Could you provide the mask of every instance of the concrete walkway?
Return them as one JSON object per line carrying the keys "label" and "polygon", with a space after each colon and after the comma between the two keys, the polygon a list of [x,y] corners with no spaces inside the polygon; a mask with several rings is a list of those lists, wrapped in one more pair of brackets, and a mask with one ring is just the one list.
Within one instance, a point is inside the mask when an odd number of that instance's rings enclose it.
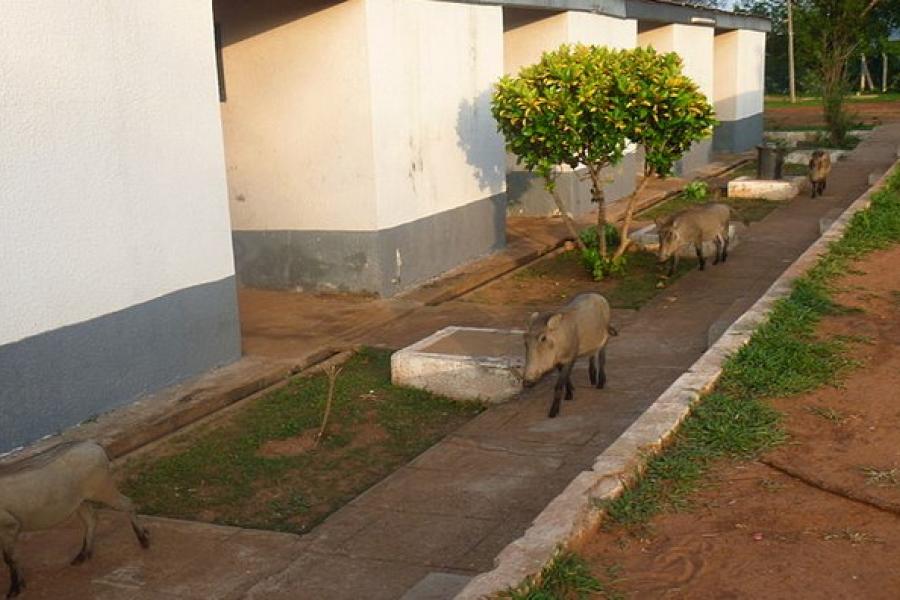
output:
{"label": "concrete walkway", "polygon": [[[147,552],[140,551],[118,515],[107,515],[101,523],[95,562],[81,567],[66,567],[66,559],[78,549],[76,530],[27,535],[21,556],[31,578],[28,598],[120,598],[387,599],[450,598],[473,575],[491,568],[494,555],[521,534],[540,510],[601,452],[706,348],[709,327],[725,316],[737,317],[819,234],[819,218],[835,208],[844,207],[866,189],[869,173],[884,171],[893,162],[900,139],[900,124],[881,128],[834,169],[825,198],[800,197],[753,225],[726,265],[685,275],[639,311],[616,311],[613,319],[621,334],[610,343],[607,390],[590,389],[584,364],[575,369],[576,401],[564,403],[560,418],[546,419],[552,381],[545,382],[509,403],[491,408],[332,515],[307,537],[156,520],[150,523],[156,545]],[[356,329],[354,341],[400,348],[446,325],[519,326],[533,307],[477,305],[462,298],[432,307],[406,300],[378,305],[385,315],[403,317]],[[278,335],[286,317],[273,309],[270,323],[256,325]]]}

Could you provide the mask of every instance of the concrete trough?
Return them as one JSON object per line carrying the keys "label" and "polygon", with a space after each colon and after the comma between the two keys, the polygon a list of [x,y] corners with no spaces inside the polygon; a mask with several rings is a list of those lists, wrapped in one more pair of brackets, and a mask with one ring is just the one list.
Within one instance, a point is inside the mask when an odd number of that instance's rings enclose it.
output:
{"label": "concrete trough", "polygon": [[797,196],[800,192],[802,182],[795,181],[794,178],[779,180],[764,180],[737,178],[728,182],[727,197],[732,198],[763,199],[773,201],[787,201]]}
{"label": "concrete trough", "polygon": [[501,403],[517,395],[522,389],[521,372],[524,366],[524,348],[523,331],[451,326],[438,331],[430,336],[394,353],[391,359],[391,377],[394,384],[425,390],[457,400],[472,400],[490,403]]}
{"label": "concrete trough", "polygon": [[[650,252],[657,252],[659,245],[659,240],[655,224],[651,224],[635,231],[629,235],[634,247],[640,250],[644,250]],[[729,252],[733,249],[738,246],[740,237],[736,225],[732,222],[729,226]],[[680,248],[678,252],[679,258],[696,258],[696,253],[693,245],[688,244]],[[711,258],[715,256],[715,245],[713,241],[703,243],[703,253],[705,257]]]}

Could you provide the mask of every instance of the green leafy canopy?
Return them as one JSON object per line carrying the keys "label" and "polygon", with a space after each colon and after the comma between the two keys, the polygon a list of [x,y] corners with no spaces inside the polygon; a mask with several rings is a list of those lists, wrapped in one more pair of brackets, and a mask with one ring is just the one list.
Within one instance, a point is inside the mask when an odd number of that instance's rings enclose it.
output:
{"label": "green leafy canopy", "polygon": [[693,81],[683,74],[681,59],[674,53],[660,54],[649,48],[621,50],[579,44],[565,45],[554,51],[545,53],[539,63],[524,68],[517,76],[505,76],[497,83],[492,104],[492,112],[511,152],[515,153],[526,168],[543,176],[552,187],[554,167],[565,165],[574,168],[581,164],[597,169],[620,162],[629,142],[644,146],[648,174],[668,175],[676,162],[694,142],[709,135],[715,123],[712,107]]}

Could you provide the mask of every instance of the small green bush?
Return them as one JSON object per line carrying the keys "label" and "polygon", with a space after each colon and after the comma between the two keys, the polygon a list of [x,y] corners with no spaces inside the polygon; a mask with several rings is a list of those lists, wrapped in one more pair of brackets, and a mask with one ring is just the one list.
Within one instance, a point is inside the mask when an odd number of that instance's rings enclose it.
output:
{"label": "small green bush", "polygon": [[[596,227],[591,227],[582,231],[579,236],[586,247],[591,248],[599,248],[599,241]],[[617,228],[608,222],[605,226],[605,233],[607,248],[617,246],[620,240],[619,233]]]}
{"label": "small green bush", "polygon": [[[598,235],[595,226],[582,231],[579,236],[586,247],[582,252],[582,261],[585,267],[596,281],[600,281],[609,276],[624,274],[626,263],[626,256],[615,258],[611,256],[603,257],[600,252]],[[608,248],[618,246],[620,239],[618,229],[611,224],[605,223],[605,230],[606,244]]]}
{"label": "small green bush", "polygon": [[692,200],[701,200],[709,196],[709,188],[706,182],[695,180],[688,184],[684,189],[683,194],[688,198]]}

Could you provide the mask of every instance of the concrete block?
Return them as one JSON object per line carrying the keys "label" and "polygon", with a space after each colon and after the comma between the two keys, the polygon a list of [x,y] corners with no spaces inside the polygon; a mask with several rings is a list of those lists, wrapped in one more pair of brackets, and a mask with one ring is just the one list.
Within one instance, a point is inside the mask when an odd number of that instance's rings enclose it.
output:
{"label": "concrete block", "polygon": [[522,388],[521,372],[524,365],[524,352],[523,331],[462,327],[447,327],[414,344],[394,353],[391,359],[392,382],[396,385],[402,385],[426,390],[458,400],[476,400],[492,403],[500,403],[518,394]]}
{"label": "concrete block", "polygon": [[[659,245],[659,240],[655,224],[652,224],[632,232],[629,236],[635,248],[651,252],[657,252]],[[740,238],[736,226],[732,223],[729,227],[729,252],[739,245]],[[682,258],[696,258],[696,253],[692,245],[687,245],[679,249],[678,256]],[[703,243],[703,253],[705,257],[715,257],[715,245],[712,241]]]}
{"label": "concrete block", "polygon": [[[798,164],[807,165],[815,149],[803,149],[801,150],[796,150],[787,154],[785,157],[784,162],[788,164]],[[832,163],[834,163],[844,158],[850,152],[845,150],[831,149],[825,149],[830,155]]]}
{"label": "concrete block", "polygon": [[784,201],[789,200],[797,196],[800,190],[797,184],[792,180],[758,180],[754,179],[742,180],[735,179],[728,183],[727,194],[729,198],[741,198],[764,199],[774,201]]}
{"label": "concrete block", "polygon": [[843,213],[844,209],[840,208],[836,208],[828,211],[819,219],[819,232],[822,236]]}

